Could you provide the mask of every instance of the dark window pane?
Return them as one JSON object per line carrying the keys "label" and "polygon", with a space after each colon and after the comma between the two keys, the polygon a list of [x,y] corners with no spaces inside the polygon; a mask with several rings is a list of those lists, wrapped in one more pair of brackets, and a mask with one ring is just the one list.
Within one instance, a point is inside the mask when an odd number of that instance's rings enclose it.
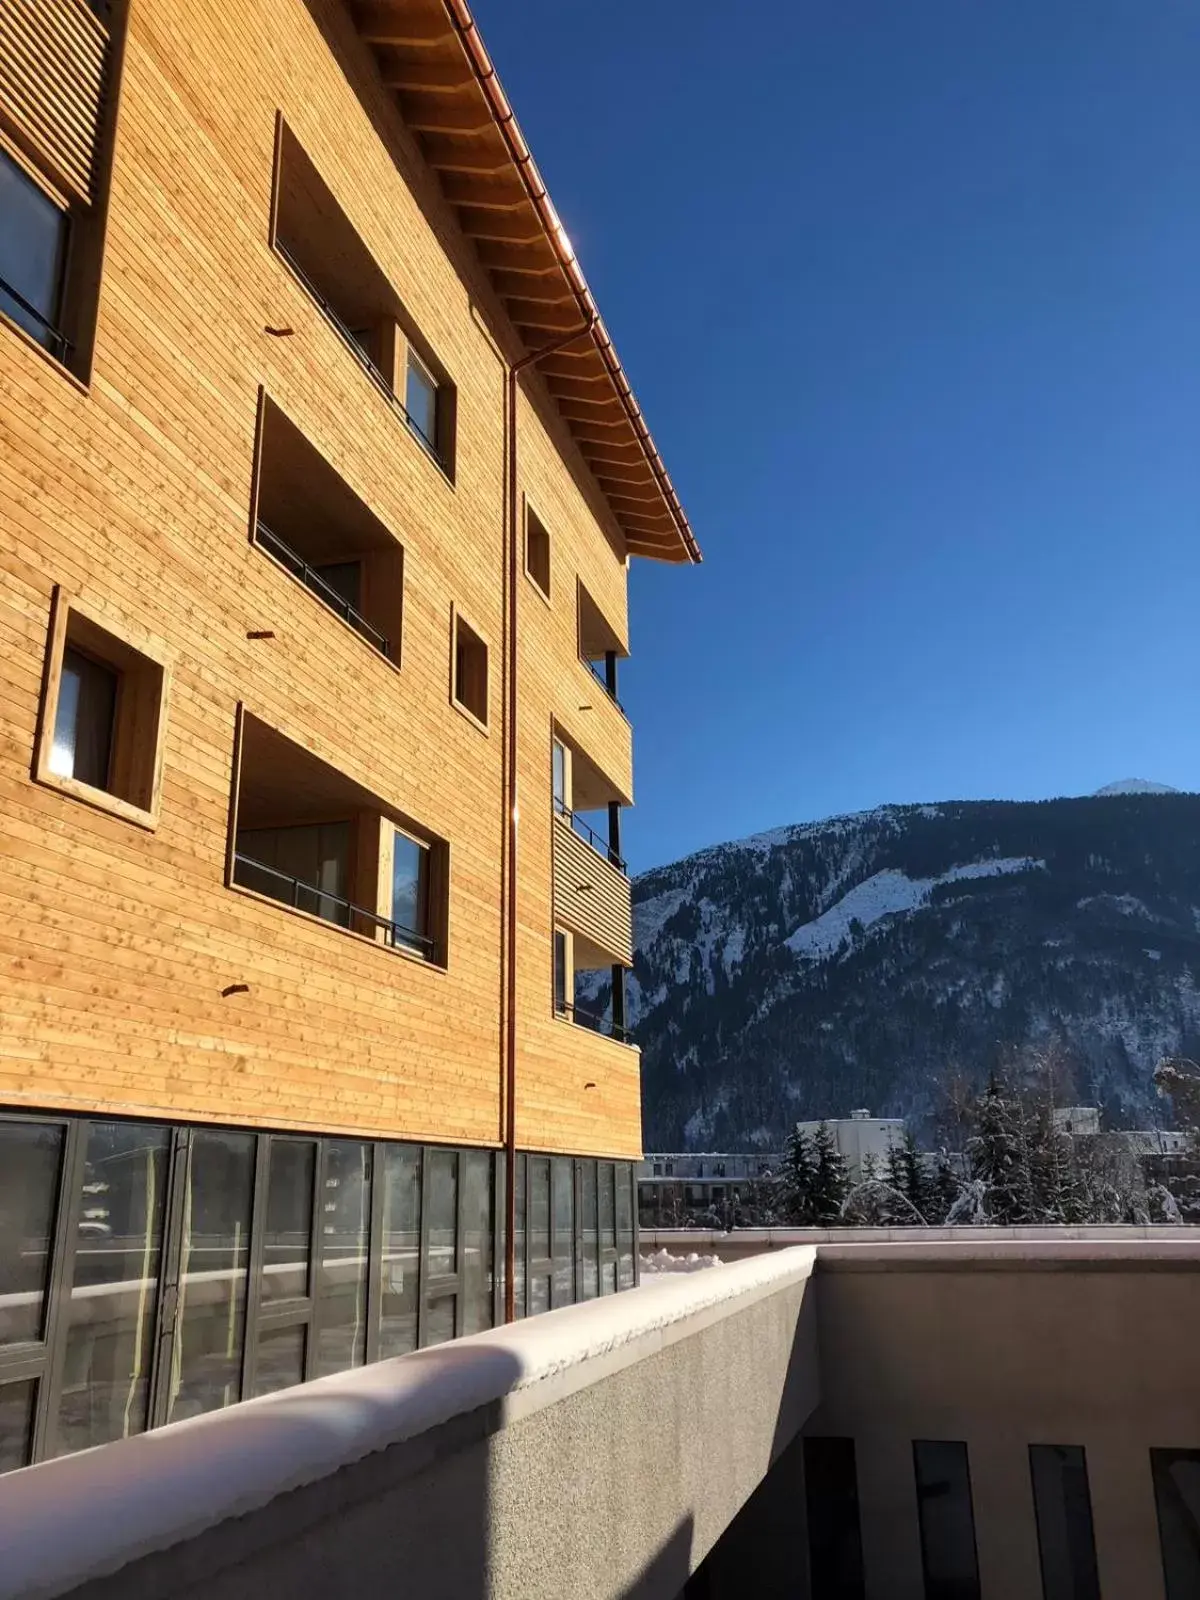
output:
{"label": "dark window pane", "polygon": [[193,1136],[185,1208],[179,1308],[168,1420],[176,1420],[229,1406],[239,1401],[248,1270],[248,1252],[256,1142],[254,1135],[218,1132],[198,1132]]}
{"label": "dark window pane", "polygon": [[[392,918],[399,928],[421,936],[428,934],[429,849],[398,830],[393,835],[393,865]],[[412,942],[413,948],[423,952],[424,948],[419,939]]]}
{"label": "dark window pane", "polygon": [[[62,352],[45,324],[55,327],[59,321],[62,277],[68,224],[66,216],[4,151],[0,151],[0,309],[55,355]],[[18,294],[37,315],[19,305]]]}
{"label": "dark window pane", "polygon": [[913,1445],[926,1600],[979,1600],[980,1591],[966,1443],[946,1441],[917,1441]]}
{"label": "dark window pane", "polygon": [[409,419],[432,449],[437,449],[437,383],[410,350],[406,384],[405,407]]}
{"label": "dark window pane", "polygon": [[301,1384],[304,1380],[307,1339],[308,1330],[304,1323],[292,1326],[265,1329],[259,1336],[253,1393],[255,1397],[272,1393]]}
{"label": "dark window pane", "polygon": [[158,1298],[170,1130],[127,1123],[93,1123],[88,1130],[80,1220],[71,1293],[65,1308],[68,1329],[54,1453],[65,1454],[143,1432],[148,1421],[149,1381]]}
{"label": "dark window pane", "polygon": [[493,1322],[493,1198],[492,1187],[493,1157],[488,1151],[469,1151],[462,1154],[464,1230],[462,1258],[463,1284],[463,1333],[468,1334],[492,1327]]}
{"label": "dark window pane", "polygon": [[1090,1497],[1084,1449],[1074,1446],[1032,1445],[1029,1450],[1043,1589],[1043,1600],[1100,1600]]}
{"label": "dark window pane", "polygon": [[555,1307],[574,1303],[574,1185],[573,1162],[568,1158],[556,1158],[553,1163],[553,1302]]}
{"label": "dark window pane", "polygon": [[418,1348],[418,1327],[421,1179],[422,1152],[419,1146],[391,1145],[385,1150],[383,1168],[384,1196],[380,1297],[381,1311],[379,1358],[398,1356]]}
{"label": "dark window pane", "polygon": [[864,1600],[865,1593],[854,1443],[852,1439],[832,1438],[804,1438],[803,1445],[811,1589],[811,1600]]}
{"label": "dark window pane", "polygon": [[117,691],[119,677],[117,673],[69,646],[64,651],[53,739],[49,763],[51,772],[103,789],[108,787]]}
{"label": "dark window pane", "polygon": [[446,1294],[430,1302],[427,1309],[425,1346],[429,1347],[449,1341],[455,1337],[455,1311],[456,1295]]}
{"label": "dark window pane", "polygon": [[0,1346],[38,1340],[43,1336],[44,1302],[61,1170],[64,1130],[60,1127],[32,1123],[0,1122]]}
{"label": "dark window pane", "polygon": [[1200,1450],[1155,1449],[1150,1452],[1163,1561],[1166,1600],[1200,1600]]}
{"label": "dark window pane", "polygon": [[317,1376],[324,1376],[364,1364],[366,1354],[366,1300],[372,1169],[372,1146],[354,1141],[333,1140],[326,1143],[321,1209],[322,1245],[318,1312]]}
{"label": "dark window pane", "polygon": [[326,586],[332,590],[335,596],[344,601],[356,611],[361,611],[362,561],[357,560],[329,563],[316,566],[314,570]]}
{"label": "dark window pane", "polygon": [[616,1292],[617,1283],[614,1171],[613,1162],[598,1162],[600,1246],[601,1250],[600,1265],[601,1289],[604,1294]]}
{"label": "dark window pane", "polygon": [[276,1138],[271,1140],[263,1259],[262,1306],[307,1299],[310,1294],[311,1237],[316,1154],[315,1142]]}
{"label": "dark window pane", "polygon": [[631,1183],[631,1166],[627,1163],[619,1163],[615,1165],[617,1239],[618,1257],[618,1287],[623,1289],[633,1287],[635,1281],[633,1247],[634,1240]]}
{"label": "dark window pane", "polygon": [[238,832],[236,846],[238,855],[271,870],[261,871],[239,862],[234,878],[242,886],[343,926],[348,925],[349,915],[345,902],[349,875],[350,827],[346,821],[316,825],[300,825],[268,829],[243,829]]}
{"label": "dark window pane", "polygon": [[457,1269],[458,1154],[455,1150],[430,1149],[425,1153],[428,1171],[427,1204],[427,1303],[424,1344],[433,1345],[454,1337],[454,1320],[458,1283],[444,1281],[455,1277]]}
{"label": "dark window pane", "polygon": [[597,1163],[593,1160],[579,1162],[580,1174],[580,1199],[583,1261],[583,1294],[585,1299],[595,1298],[599,1292],[598,1250],[597,1177]]}
{"label": "dark window pane", "polygon": [[526,1192],[527,1164],[525,1155],[518,1153],[515,1160],[514,1233],[514,1258],[515,1262],[514,1289],[516,1316],[522,1319],[527,1313],[526,1290]]}
{"label": "dark window pane", "polygon": [[548,1158],[529,1156],[529,1238],[528,1243],[529,1265],[529,1314],[537,1314],[550,1309],[551,1241],[550,1236],[551,1198],[550,1185],[550,1163]]}
{"label": "dark window pane", "polygon": [[566,936],[563,932],[555,931],[553,943],[554,967],[553,985],[555,1012],[564,1013],[567,1005],[567,959]]}
{"label": "dark window pane", "polygon": [[0,1474],[28,1465],[30,1461],[37,1392],[36,1379],[0,1385]]}

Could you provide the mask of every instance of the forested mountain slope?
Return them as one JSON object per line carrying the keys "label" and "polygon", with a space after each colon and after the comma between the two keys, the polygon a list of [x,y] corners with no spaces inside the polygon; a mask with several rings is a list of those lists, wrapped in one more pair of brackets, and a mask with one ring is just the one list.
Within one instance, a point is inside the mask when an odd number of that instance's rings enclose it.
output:
{"label": "forested mountain slope", "polygon": [[630,1010],[644,1054],[645,1143],[648,1149],[777,1147],[796,1119],[840,1115],[858,1106],[928,1122],[941,1078],[956,1068],[977,1082],[1015,1050],[1058,1040],[1074,1063],[1076,1098],[1103,1105],[1113,1126],[1163,1119],[1150,1076],[1162,1054],[1200,1050],[1200,795],[1136,792],[1034,803],[970,802],[893,807],[791,827],[709,849],[641,876],[635,881],[636,966],[629,988]]}

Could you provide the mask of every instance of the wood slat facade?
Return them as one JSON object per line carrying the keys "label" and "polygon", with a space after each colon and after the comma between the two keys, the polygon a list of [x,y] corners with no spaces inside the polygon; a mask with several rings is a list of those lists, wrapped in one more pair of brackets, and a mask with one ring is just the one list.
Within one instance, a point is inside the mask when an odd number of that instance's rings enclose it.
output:
{"label": "wood slat facade", "polygon": [[613,964],[632,966],[633,950],[630,880],[575,831],[568,820],[556,815],[553,830],[553,896],[555,920],[564,927],[583,936],[611,957]]}
{"label": "wood slat facade", "polygon": [[109,43],[109,34],[85,0],[2,0],[0,7],[0,121],[16,139],[46,161],[51,173],[82,201],[91,202]]}
{"label": "wood slat facade", "polygon": [[[246,0],[235,7],[162,0],[129,7],[111,171],[90,383],[81,382],[0,317],[0,1066],[0,1105],[494,1146],[503,1138],[507,680],[518,670],[517,1137],[521,1148],[626,1158],[641,1153],[637,1050],[555,1019],[551,1004],[554,917],[550,729],[560,723],[614,783],[613,799],[633,800],[629,727],[595,684],[578,658],[576,588],[580,580],[624,639],[629,539],[547,378],[526,373],[518,397],[519,498],[536,505],[551,540],[551,597],[518,578],[516,639],[508,631],[504,390],[507,367],[525,348],[478,241],[468,236],[424,149],[433,134],[411,128],[363,19],[394,30],[405,6],[348,9],[342,0]],[[228,886],[238,708],[446,845],[445,963],[428,963]],[[270,243],[277,123],[283,117],[456,389],[456,468],[452,482],[419,443]],[[54,593],[59,585],[120,638],[153,638],[167,670],[160,783],[151,827],[34,778]],[[264,392],[403,551],[402,637],[393,661],[371,647],[250,538],[260,392]],[[2,25],[75,26],[80,85],[95,85],[99,26],[79,0],[0,0]],[[456,608],[488,647],[489,725],[462,716],[447,691]],[[101,166],[62,121],[84,91],[13,106],[32,144],[54,110],[63,129],[45,159],[74,183]],[[627,884],[623,911],[609,911],[615,957],[630,953]],[[424,0],[408,9],[415,35],[431,25]]]}

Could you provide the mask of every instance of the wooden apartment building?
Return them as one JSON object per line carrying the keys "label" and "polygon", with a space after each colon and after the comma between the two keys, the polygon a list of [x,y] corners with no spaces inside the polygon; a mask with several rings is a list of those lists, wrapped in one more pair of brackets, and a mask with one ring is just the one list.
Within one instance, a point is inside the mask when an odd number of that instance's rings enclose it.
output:
{"label": "wooden apartment building", "polygon": [[[620,812],[633,800],[631,732],[616,695],[630,558],[698,560],[687,521],[463,0],[0,0],[0,1469],[9,1469],[635,1281],[633,1162],[640,1154],[639,1055],[624,1032],[623,975],[631,960],[630,891],[620,852]],[[603,968],[612,998],[596,1018],[575,1007],[575,972]]]}

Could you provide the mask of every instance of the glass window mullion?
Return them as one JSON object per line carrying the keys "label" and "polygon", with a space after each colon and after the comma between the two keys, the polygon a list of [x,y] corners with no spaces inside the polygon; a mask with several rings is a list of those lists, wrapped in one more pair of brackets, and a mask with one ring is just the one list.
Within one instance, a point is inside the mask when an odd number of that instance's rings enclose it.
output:
{"label": "glass window mullion", "polygon": [[242,1397],[248,1398],[254,1395],[263,1280],[264,1250],[271,1137],[267,1134],[260,1134],[257,1139],[248,1259],[248,1278],[242,1365]]}
{"label": "glass window mullion", "polygon": [[68,1321],[63,1309],[70,1296],[83,1199],[83,1179],[89,1123],[74,1118],[67,1123],[60,1173],[44,1324],[44,1364],[39,1382],[32,1445],[32,1462],[46,1459],[53,1454]]}
{"label": "glass window mullion", "polygon": [[382,1142],[375,1142],[372,1157],[372,1186],[369,1215],[368,1244],[368,1272],[366,1290],[366,1313],[367,1321],[365,1363],[370,1364],[379,1359],[383,1297],[382,1289],[384,1212],[388,1177],[386,1164],[387,1146]]}
{"label": "glass window mullion", "polygon": [[421,1198],[419,1232],[418,1284],[417,1303],[417,1349],[425,1348],[428,1323],[428,1313],[426,1299],[428,1276],[430,1193],[431,1183],[431,1171],[430,1148],[427,1144],[422,1150],[421,1173]]}

